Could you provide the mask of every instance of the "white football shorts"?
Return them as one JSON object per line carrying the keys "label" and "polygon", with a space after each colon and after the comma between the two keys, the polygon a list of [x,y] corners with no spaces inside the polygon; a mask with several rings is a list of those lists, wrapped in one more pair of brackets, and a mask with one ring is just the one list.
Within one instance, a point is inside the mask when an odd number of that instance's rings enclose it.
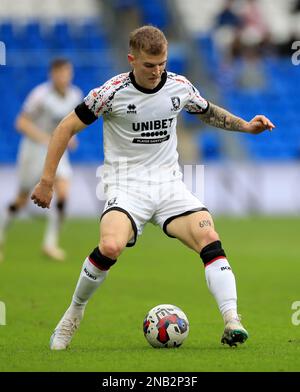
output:
{"label": "white football shorts", "polygon": [[[18,156],[18,164],[19,186],[20,190],[26,192],[30,192],[40,179],[42,173],[47,152],[47,147],[42,145],[37,144],[27,140],[23,140],[22,145],[21,144]],[[56,176],[58,178],[69,179],[72,175],[72,169],[69,161],[67,151],[62,157],[58,166]]]}
{"label": "white football shorts", "polygon": [[137,236],[142,234],[143,229],[146,223],[150,222],[161,227],[166,234],[171,237],[166,230],[166,226],[174,219],[180,216],[187,215],[197,211],[208,210],[197,197],[192,194],[181,180],[178,180],[152,185],[137,183],[129,183],[126,187],[118,185],[119,186],[110,185],[106,192],[107,200],[105,204],[101,218],[108,212],[113,210],[117,210],[126,214],[131,221],[134,233],[134,237],[129,242],[126,246],[132,246],[136,243]]}

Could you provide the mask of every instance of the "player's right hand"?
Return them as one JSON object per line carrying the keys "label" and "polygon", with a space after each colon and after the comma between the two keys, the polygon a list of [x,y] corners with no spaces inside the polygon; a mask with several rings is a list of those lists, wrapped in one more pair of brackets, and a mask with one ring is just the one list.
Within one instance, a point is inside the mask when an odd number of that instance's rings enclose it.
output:
{"label": "player's right hand", "polygon": [[52,199],[53,193],[53,185],[46,184],[41,181],[35,186],[35,187],[31,196],[32,201],[33,200],[34,204],[36,204],[40,207],[45,208],[49,208]]}

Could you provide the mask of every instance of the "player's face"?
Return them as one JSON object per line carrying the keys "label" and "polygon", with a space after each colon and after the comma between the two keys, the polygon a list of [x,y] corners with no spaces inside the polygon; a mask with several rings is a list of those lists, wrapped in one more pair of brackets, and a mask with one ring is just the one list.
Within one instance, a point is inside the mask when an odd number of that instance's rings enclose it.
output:
{"label": "player's face", "polygon": [[137,84],[145,88],[150,89],[154,89],[160,82],[162,73],[164,72],[167,60],[167,48],[162,54],[156,55],[150,55],[142,51],[134,55],[129,53],[128,60],[132,67]]}
{"label": "player's face", "polygon": [[66,64],[60,67],[56,68],[54,68],[51,72],[51,79],[55,87],[60,93],[64,94],[66,90],[69,86],[72,80],[73,76],[73,68],[71,64]]}

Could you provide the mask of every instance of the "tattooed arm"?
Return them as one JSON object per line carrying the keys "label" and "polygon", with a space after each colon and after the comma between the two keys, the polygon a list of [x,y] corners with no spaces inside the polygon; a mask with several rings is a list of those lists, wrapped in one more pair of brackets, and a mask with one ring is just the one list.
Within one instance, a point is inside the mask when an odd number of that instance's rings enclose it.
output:
{"label": "tattooed arm", "polygon": [[224,109],[213,104],[209,103],[208,110],[204,113],[200,115],[201,120],[210,125],[219,128],[226,130],[233,131],[245,132],[247,133],[258,134],[268,129],[270,131],[275,127],[269,119],[262,115],[258,115],[253,118],[250,122],[248,122],[230,113]]}

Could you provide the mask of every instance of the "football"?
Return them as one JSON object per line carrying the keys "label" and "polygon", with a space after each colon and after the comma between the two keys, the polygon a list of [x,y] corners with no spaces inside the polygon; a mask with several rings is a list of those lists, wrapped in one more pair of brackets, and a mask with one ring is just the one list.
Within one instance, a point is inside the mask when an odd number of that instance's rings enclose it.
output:
{"label": "football", "polygon": [[143,327],[144,335],[150,345],[156,348],[172,348],[181,346],[188,335],[189,331],[189,325],[188,318],[182,310],[176,306],[169,304],[161,304],[151,309],[146,316],[143,323]]}

